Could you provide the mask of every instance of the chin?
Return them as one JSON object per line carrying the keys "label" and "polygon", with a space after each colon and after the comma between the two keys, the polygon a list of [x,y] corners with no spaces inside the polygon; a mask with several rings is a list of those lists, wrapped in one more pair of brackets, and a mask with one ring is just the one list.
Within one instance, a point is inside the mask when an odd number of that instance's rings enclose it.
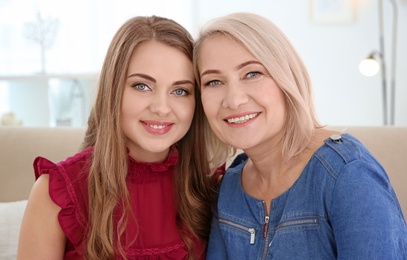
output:
{"label": "chin", "polygon": [[168,152],[168,150],[169,150],[171,146],[158,146],[156,147],[149,147],[149,151],[152,153],[157,153],[157,154],[161,153]]}
{"label": "chin", "polygon": [[246,143],[238,142],[233,142],[235,143],[230,143],[229,145],[235,148],[242,150],[246,150],[251,148],[255,146],[254,144],[245,142]]}

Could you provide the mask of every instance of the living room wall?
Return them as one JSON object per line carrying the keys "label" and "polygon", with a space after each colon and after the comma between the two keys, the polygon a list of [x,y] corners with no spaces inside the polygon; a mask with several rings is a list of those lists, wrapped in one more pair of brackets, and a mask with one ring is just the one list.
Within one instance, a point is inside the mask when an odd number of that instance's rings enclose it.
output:
{"label": "living room wall", "polygon": [[[126,19],[135,15],[148,15],[155,14],[169,17],[179,22],[196,35],[201,25],[212,18],[232,12],[239,11],[255,12],[272,20],[285,32],[302,57],[310,72],[314,86],[317,110],[322,124],[339,125],[382,125],[382,113],[381,76],[365,77],[358,72],[359,62],[375,49],[379,49],[378,12],[378,1],[370,0],[354,0],[352,21],[328,23],[316,23],[311,20],[310,11],[313,1],[307,0],[266,1],[228,0],[219,1],[211,0],[137,1],[111,0],[95,0],[62,2],[41,0],[5,0],[0,2],[0,78],[11,75],[29,75],[38,73],[40,63],[37,46],[23,37],[24,25],[28,22],[35,20],[36,13],[40,11],[44,17],[55,17],[59,19],[59,27],[54,46],[47,51],[47,73],[72,74],[97,74],[103,60],[107,47],[113,34]],[[6,80],[0,81],[0,91],[9,98],[1,97],[0,115],[8,111],[16,112],[16,116],[22,120],[24,125],[46,125],[49,121],[49,108],[46,95],[48,86],[36,87],[28,82],[25,90]],[[398,16],[395,125],[407,125],[407,49],[403,46],[407,46],[407,0],[396,0],[398,7]],[[390,1],[384,0],[385,39],[388,68],[390,67],[392,12]],[[91,105],[96,81],[86,82],[87,104],[87,112]],[[41,102],[33,98],[34,94],[41,95]],[[37,119],[32,116],[33,110],[37,109]],[[20,2],[24,9],[17,7]]]}

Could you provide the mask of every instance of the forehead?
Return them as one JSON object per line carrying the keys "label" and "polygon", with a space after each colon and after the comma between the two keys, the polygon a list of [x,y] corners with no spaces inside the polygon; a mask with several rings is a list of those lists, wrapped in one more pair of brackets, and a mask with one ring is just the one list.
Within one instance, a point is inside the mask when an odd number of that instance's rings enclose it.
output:
{"label": "forehead", "polygon": [[206,38],[202,43],[200,51],[199,53],[198,66],[200,70],[205,69],[206,66],[220,65],[218,66],[229,65],[235,66],[244,62],[251,60],[258,61],[250,52],[250,51],[239,42],[229,36],[223,35],[217,35]]}
{"label": "forehead", "polygon": [[141,43],[133,51],[129,63],[128,73],[138,72],[153,73],[164,72],[169,75],[177,75],[186,73],[191,74],[192,72],[192,62],[186,54],[180,50],[176,48],[157,41],[149,41]]}
{"label": "forehead", "polygon": [[182,60],[189,59],[186,54],[177,48],[155,40],[151,40],[149,41],[143,42],[136,46],[133,51],[131,57],[131,61],[146,62],[150,60],[159,59],[165,61],[166,58],[177,58],[172,61]]}

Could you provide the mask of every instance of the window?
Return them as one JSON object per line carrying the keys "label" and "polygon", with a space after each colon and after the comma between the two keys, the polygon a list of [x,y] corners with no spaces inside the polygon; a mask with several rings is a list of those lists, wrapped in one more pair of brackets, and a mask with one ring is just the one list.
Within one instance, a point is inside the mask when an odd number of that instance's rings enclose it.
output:
{"label": "window", "polygon": [[192,1],[184,0],[167,1],[163,0],[141,1],[133,1],[119,0],[115,1],[103,0],[75,0],[67,1],[43,0],[1,0],[0,5],[0,74],[33,74],[42,72],[42,58],[40,45],[28,36],[33,33],[33,25],[39,25],[40,19],[48,27],[56,26],[55,35],[50,31],[46,37],[52,38],[52,43],[45,47],[44,61],[46,73],[93,73],[98,71],[103,61],[107,47],[113,35],[124,21],[131,17],[139,15],[159,15],[174,19],[188,29],[192,29],[194,14]]}
{"label": "window", "polygon": [[[66,1],[44,0],[0,0],[0,117],[7,112],[12,112],[20,120],[24,126],[52,126],[56,124],[52,121],[55,110],[48,98],[50,94],[51,85],[48,81],[49,74],[64,74],[87,75],[94,75],[98,73],[103,62],[107,48],[114,34],[123,23],[128,19],[135,16],[159,15],[173,19],[191,31],[196,15],[194,9],[194,1],[184,0],[175,0],[171,1],[161,0],[142,1],[112,0],[74,0]],[[85,92],[81,94],[81,100],[76,99],[72,102],[78,102],[82,110],[72,112],[76,116],[69,121],[71,126],[84,125],[93,99],[95,80],[82,79],[81,83]],[[34,36],[39,27],[47,29],[47,33],[41,37]],[[41,49],[40,41],[47,43],[45,48]],[[73,84],[63,82],[65,87]]]}

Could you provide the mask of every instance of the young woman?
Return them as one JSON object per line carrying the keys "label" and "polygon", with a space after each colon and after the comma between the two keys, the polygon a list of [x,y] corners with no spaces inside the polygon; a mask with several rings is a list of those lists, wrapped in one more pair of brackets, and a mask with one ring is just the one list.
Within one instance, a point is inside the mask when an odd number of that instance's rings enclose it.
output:
{"label": "young woman", "polygon": [[96,102],[89,120],[89,124],[82,151],[72,157],[56,164],[40,157],[34,161],[36,181],[29,198],[21,229],[18,254],[19,259],[204,259],[211,214],[210,207],[215,189],[214,178],[210,176],[219,163],[209,162],[204,133],[205,125],[203,111],[192,68],[192,43],[190,34],[179,24],[171,20],[154,16],[133,18],[126,22],[118,31],[110,44],[100,76]]}
{"label": "young woman", "polygon": [[223,176],[211,231],[207,259],[407,259],[407,228],[400,206],[385,170],[359,141],[349,134],[331,131],[321,126],[317,119],[312,99],[311,83],[306,69],[298,55],[282,32],[272,23],[266,19],[253,14],[237,13],[216,19],[203,28],[194,48],[194,64],[198,81],[200,85],[202,102],[210,125],[221,141],[233,147],[242,149],[244,153],[238,156]]}

